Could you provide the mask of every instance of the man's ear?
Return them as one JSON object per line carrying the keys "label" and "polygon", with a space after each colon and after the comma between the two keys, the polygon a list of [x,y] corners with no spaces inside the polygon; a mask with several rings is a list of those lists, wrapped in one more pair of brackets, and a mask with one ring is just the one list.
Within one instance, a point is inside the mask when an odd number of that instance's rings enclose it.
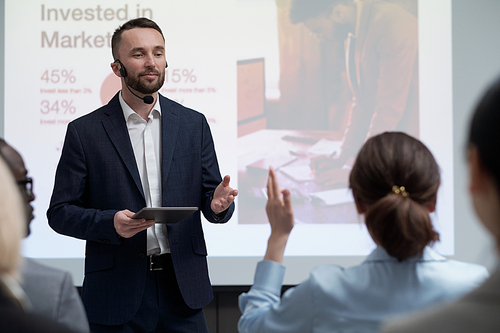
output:
{"label": "man's ear", "polygon": [[110,65],[114,74],[119,77],[123,77],[122,76],[120,72],[120,65],[116,62],[112,62]]}

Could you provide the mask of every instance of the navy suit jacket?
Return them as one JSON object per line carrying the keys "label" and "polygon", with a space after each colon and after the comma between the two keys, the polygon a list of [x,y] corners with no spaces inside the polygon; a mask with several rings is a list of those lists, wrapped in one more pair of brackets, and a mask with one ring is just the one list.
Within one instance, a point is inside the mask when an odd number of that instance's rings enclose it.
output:
{"label": "navy suit jacket", "polygon": [[[123,324],[131,319],[139,307],[144,291],[147,270],[146,235],[145,230],[128,239],[118,237],[114,228],[113,219],[116,212],[125,209],[136,212],[146,205],[140,178],[122,109],[117,94],[108,104],[69,123],[61,157],[57,168],[53,193],[47,215],[50,226],[58,233],[86,240],[85,277],[82,289],[82,297],[90,323],[109,325]],[[201,209],[181,222],[167,225],[168,235],[176,277],[185,302],[190,308],[201,308],[209,303],[213,297],[206,260],[207,252],[200,217],[200,210],[209,222],[226,223],[234,212],[234,202],[221,219],[216,219],[210,208],[211,197],[221,178],[213,141],[206,118],[200,113],[159,95],[162,115],[161,159],[162,191],[162,206],[193,206]]]}

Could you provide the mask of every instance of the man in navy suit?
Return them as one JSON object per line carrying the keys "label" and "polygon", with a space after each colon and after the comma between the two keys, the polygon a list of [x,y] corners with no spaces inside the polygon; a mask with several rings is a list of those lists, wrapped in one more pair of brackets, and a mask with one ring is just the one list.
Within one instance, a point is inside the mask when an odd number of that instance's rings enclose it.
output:
{"label": "man in navy suit", "polygon": [[[204,115],[157,94],[164,82],[166,63],[164,38],[160,28],[152,20],[141,18],[129,21],[116,30],[112,38],[113,71],[122,80],[122,90],[114,96],[108,104],[68,124],[62,155],[57,168],[53,193],[47,214],[50,226],[59,233],[86,240],[85,275],[82,293],[92,332],[208,332],[202,308],[212,300],[213,296],[208,274],[206,246],[200,218],[200,210],[210,223],[225,223],[232,215],[237,191],[229,186],[230,176],[221,177],[210,130]],[[134,213],[144,207],[198,207],[199,211],[176,224],[159,224],[153,220],[133,219]]]}

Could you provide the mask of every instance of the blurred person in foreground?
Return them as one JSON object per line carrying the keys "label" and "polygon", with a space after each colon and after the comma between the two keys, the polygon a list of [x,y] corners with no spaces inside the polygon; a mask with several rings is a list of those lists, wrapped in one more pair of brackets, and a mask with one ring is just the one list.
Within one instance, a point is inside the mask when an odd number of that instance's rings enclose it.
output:
{"label": "blurred person in foreground", "polygon": [[[479,219],[495,240],[498,252],[500,252],[500,156],[499,152],[500,142],[500,79],[497,79],[489,88],[482,98],[475,110],[470,127],[468,142],[469,191],[475,211]],[[383,331],[388,333],[397,332],[500,332],[500,264],[496,268],[490,278],[476,289],[462,298],[446,306],[433,308],[405,319],[397,319],[384,325]]]}
{"label": "blurred person in foreground", "polygon": [[[21,274],[22,278],[21,285],[28,297],[32,305],[31,312],[61,324],[77,332],[85,333],[90,331],[85,310],[79,294],[73,283],[70,273],[41,264],[34,260],[29,258],[24,258],[21,267]],[[22,157],[16,150],[2,139],[0,139],[0,156],[2,156],[10,169],[21,191],[21,195],[25,204],[26,218],[26,238],[31,234],[30,225],[34,217],[31,203],[36,199],[33,190],[33,180],[29,175]]]}
{"label": "blurred person in foreground", "polygon": [[49,333],[68,332],[72,332],[65,327],[29,312],[31,304],[19,283],[20,275],[19,269],[22,259],[20,252],[21,240],[25,236],[26,232],[25,224],[19,221],[24,221],[25,217],[25,207],[16,184],[8,167],[2,157],[0,157],[0,211],[1,215],[0,220],[0,332],[19,332],[32,333],[45,332]]}
{"label": "blurred person in foreground", "polygon": [[239,332],[377,332],[380,322],[390,315],[402,313],[455,299],[476,287],[487,278],[488,272],[483,266],[449,260],[436,253],[429,245],[440,238],[434,229],[429,214],[435,210],[437,193],[440,182],[439,168],[431,152],[419,141],[403,133],[387,132],[368,139],[359,153],[350,175],[349,181],[359,214],[364,216],[367,229],[377,246],[361,265],[346,268],[335,265],[319,266],[312,270],[308,279],[294,288],[290,289],[280,298],[280,294],[285,268],[282,264],[286,244],[294,223],[294,219],[289,190],[280,190],[273,169],[269,172],[267,213],[271,228],[271,232],[264,260],[258,263],[254,283],[249,292],[240,295],[239,303],[242,314],[238,326]]}

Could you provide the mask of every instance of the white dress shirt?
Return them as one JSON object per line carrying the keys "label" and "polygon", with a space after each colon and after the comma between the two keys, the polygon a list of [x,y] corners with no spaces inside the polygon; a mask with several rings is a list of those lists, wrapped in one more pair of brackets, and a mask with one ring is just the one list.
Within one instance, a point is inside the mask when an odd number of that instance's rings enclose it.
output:
{"label": "white dress shirt", "polygon": [[[158,99],[150,113],[147,121],[142,118],[134,111],[130,107],[123,99],[120,91],[119,98],[126,122],[135,157],[142,185],[147,207],[161,207],[162,203],[161,182],[161,111],[159,100]],[[147,255],[169,253],[170,249],[165,225],[161,224],[157,224],[147,229]]]}
{"label": "white dress shirt", "polygon": [[264,260],[258,263],[255,275],[254,284],[248,293],[240,294],[239,305],[242,315],[238,324],[239,332],[301,332],[377,332],[381,321],[390,315],[405,313],[431,305],[455,299],[481,284],[489,276],[486,268],[478,265],[449,260],[439,255],[429,247],[425,248],[423,254],[400,262],[388,255],[384,248],[378,247],[358,266],[343,268],[336,265],[318,266],[312,270],[308,279],[296,287],[288,290],[280,299],[282,283],[286,267],[276,262]]}

